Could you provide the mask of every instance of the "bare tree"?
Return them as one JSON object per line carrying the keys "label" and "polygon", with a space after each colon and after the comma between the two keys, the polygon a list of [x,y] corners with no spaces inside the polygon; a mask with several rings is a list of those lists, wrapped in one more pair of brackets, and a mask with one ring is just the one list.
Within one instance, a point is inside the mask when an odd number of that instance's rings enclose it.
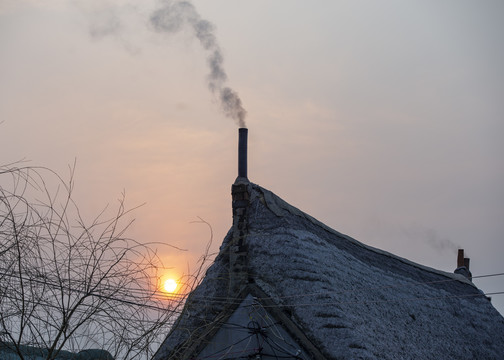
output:
{"label": "bare tree", "polygon": [[107,350],[117,359],[150,359],[180,311],[186,295],[200,279],[202,262],[195,275],[187,277],[179,294],[169,296],[159,291],[159,272],[162,264],[151,244],[145,245],[127,237],[125,233],[132,222],[131,210],[125,209],[124,194],[120,198],[112,216],[106,217],[111,209],[106,209],[90,222],[85,221],[72,197],[74,167],[70,167],[70,178],[67,182],[47,168],[25,167],[15,163],[0,167],[0,346],[11,348],[21,359],[25,359],[26,346],[44,350],[44,359],[55,359],[66,351],[76,352],[90,348]]}

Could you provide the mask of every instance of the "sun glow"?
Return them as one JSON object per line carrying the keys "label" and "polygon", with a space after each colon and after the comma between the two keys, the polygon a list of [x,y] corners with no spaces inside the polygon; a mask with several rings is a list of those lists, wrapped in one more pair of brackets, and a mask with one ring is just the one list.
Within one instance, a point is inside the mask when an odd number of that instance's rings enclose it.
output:
{"label": "sun glow", "polygon": [[163,287],[166,292],[171,293],[175,292],[178,286],[177,282],[173,279],[168,279],[164,281]]}

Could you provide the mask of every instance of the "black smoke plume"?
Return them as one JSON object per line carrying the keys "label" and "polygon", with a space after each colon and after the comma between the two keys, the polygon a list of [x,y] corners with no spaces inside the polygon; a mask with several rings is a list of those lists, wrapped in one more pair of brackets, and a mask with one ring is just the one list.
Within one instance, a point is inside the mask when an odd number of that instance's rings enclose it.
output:
{"label": "black smoke plume", "polygon": [[243,107],[237,92],[226,86],[227,76],[223,67],[223,58],[221,49],[214,34],[215,27],[208,21],[202,18],[190,1],[172,0],[164,0],[159,8],[154,11],[150,18],[150,23],[155,31],[163,33],[174,33],[179,31],[186,26],[190,28],[203,47],[208,53],[207,62],[210,68],[210,72],[207,78],[210,91],[218,97],[220,101],[222,110],[226,116],[235,120],[240,127],[246,127],[245,123],[246,111]]}

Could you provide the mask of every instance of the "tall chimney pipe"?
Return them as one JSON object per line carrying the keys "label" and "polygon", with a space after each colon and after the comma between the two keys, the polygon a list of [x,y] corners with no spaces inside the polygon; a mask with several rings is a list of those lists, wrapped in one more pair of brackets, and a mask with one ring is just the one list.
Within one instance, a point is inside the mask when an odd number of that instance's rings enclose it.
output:
{"label": "tall chimney pipe", "polygon": [[239,128],[238,156],[238,176],[237,181],[240,179],[248,182],[247,173],[247,148],[248,128]]}

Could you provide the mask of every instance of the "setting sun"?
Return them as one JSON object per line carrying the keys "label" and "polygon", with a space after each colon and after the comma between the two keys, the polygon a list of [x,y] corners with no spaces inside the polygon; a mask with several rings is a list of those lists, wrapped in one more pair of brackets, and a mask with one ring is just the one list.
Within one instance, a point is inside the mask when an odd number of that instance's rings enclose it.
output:
{"label": "setting sun", "polygon": [[178,285],[176,281],[172,279],[167,279],[164,283],[164,289],[166,292],[173,293],[176,289]]}

